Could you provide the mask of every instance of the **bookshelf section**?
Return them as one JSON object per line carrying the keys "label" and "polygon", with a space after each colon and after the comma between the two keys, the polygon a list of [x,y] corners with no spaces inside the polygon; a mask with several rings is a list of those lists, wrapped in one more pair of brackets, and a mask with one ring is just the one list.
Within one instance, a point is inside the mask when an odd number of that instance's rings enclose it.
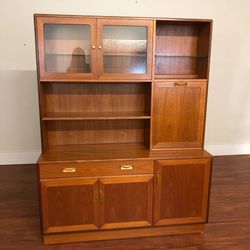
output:
{"label": "bookshelf section", "polygon": [[173,78],[180,79],[184,78],[189,79],[206,79],[207,77],[209,50],[210,23],[194,22],[188,22],[178,21],[174,22],[170,21],[156,21],[155,67],[155,78],[164,78],[169,79]]}
{"label": "bookshelf section", "polygon": [[143,143],[149,140],[146,131],[149,126],[149,121],[145,120],[133,120],[127,119],[125,120],[98,120],[76,121],[54,121],[46,122],[45,126],[46,130],[47,140],[47,145],[65,145],[98,144],[121,143]]}

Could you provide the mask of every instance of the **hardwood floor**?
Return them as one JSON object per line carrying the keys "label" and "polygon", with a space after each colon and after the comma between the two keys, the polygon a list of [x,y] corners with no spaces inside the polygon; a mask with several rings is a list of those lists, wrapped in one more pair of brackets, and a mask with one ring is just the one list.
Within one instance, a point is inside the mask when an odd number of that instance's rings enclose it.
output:
{"label": "hardwood floor", "polygon": [[36,169],[35,165],[0,166],[0,250],[15,249],[35,249],[58,250],[94,249],[109,250],[113,249],[117,250],[138,249],[183,249],[187,250],[204,249],[250,249],[250,157],[246,156],[222,156],[214,158],[214,163],[210,201],[210,206],[209,223],[206,225],[205,234],[195,234],[176,236],[153,237],[147,238],[104,241],[57,245],[44,246],[41,239],[40,230],[39,211],[37,193],[37,182]]}

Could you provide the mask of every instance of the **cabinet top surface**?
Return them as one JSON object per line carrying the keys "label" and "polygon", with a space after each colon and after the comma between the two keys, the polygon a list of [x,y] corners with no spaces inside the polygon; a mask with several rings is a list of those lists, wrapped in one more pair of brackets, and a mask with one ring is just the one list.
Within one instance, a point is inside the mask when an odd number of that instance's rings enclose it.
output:
{"label": "cabinet top surface", "polygon": [[184,158],[203,158],[212,157],[209,153],[204,150],[200,149],[174,150],[167,150],[151,151],[145,147],[145,145],[138,143],[127,143],[125,144],[110,144],[88,145],[76,145],[54,146],[49,147],[40,157],[38,161],[39,164],[48,163],[71,162],[99,161],[108,160],[108,161],[123,160],[140,160],[144,159],[149,160],[161,159]]}
{"label": "cabinet top surface", "polygon": [[187,21],[194,22],[213,22],[213,20],[211,19],[206,19],[188,18],[179,18],[161,17],[150,17],[126,16],[105,16],[87,15],[77,15],[59,14],[50,14],[34,13],[34,16],[35,18],[40,17],[55,17],[68,18],[66,17],[73,18],[71,17],[80,18],[100,18],[107,19],[111,18],[114,19],[133,19],[137,20],[142,19],[152,20],[167,21],[178,21],[183,22],[181,21],[189,22]]}

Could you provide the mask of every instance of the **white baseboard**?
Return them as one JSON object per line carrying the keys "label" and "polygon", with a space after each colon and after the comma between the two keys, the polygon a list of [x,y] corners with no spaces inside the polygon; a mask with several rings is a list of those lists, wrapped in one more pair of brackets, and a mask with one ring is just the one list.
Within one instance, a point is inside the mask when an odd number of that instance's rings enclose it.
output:
{"label": "white baseboard", "polygon": [[0,151],[0,165],[7,165],[24,164],[32,164],[36,163],[41,152],[39,151],[32,151],[30,152],[7,152],[1,153]]}
{"label": "white baseboard", "polygon": [[[9,152],[1,153],[0,151],[0,165],[6,165],[25,164],[32,164],[36,163],[40,154],[40,151],[32,151],[30,152]],[[233,155],[246,154],[250,154],[250,144],[228,144],[224,145],[205,145],[205,149],[210,153],[215,156],[222,155]]]}
{"label": "white baseboard", "polygon": [[250,144],[228,144],[224,145],[205,145],[205,149],[211,154],[216,156],[223,155],[235,155],[246,154],[250,154]]}

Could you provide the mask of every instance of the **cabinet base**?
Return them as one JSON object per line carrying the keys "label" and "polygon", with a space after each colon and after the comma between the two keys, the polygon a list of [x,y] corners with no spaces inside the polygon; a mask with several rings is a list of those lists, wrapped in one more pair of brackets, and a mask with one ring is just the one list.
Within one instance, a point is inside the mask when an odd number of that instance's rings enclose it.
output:
{"label": "cabinet base", "polygon": [[145,228],[113,230],[101,231],[86,232],[66,233],[47,235],[43,236],[45,246],[46,245],[50,244],[67,243],[76,242],[91,241],[104,240],[117,239],[132,238],[149,237],[156,236],[173,235],[193,233],[200,233],[204,231],[204,224],[194,224],[192,225],[171,226],[159,227],[151,227]]}

